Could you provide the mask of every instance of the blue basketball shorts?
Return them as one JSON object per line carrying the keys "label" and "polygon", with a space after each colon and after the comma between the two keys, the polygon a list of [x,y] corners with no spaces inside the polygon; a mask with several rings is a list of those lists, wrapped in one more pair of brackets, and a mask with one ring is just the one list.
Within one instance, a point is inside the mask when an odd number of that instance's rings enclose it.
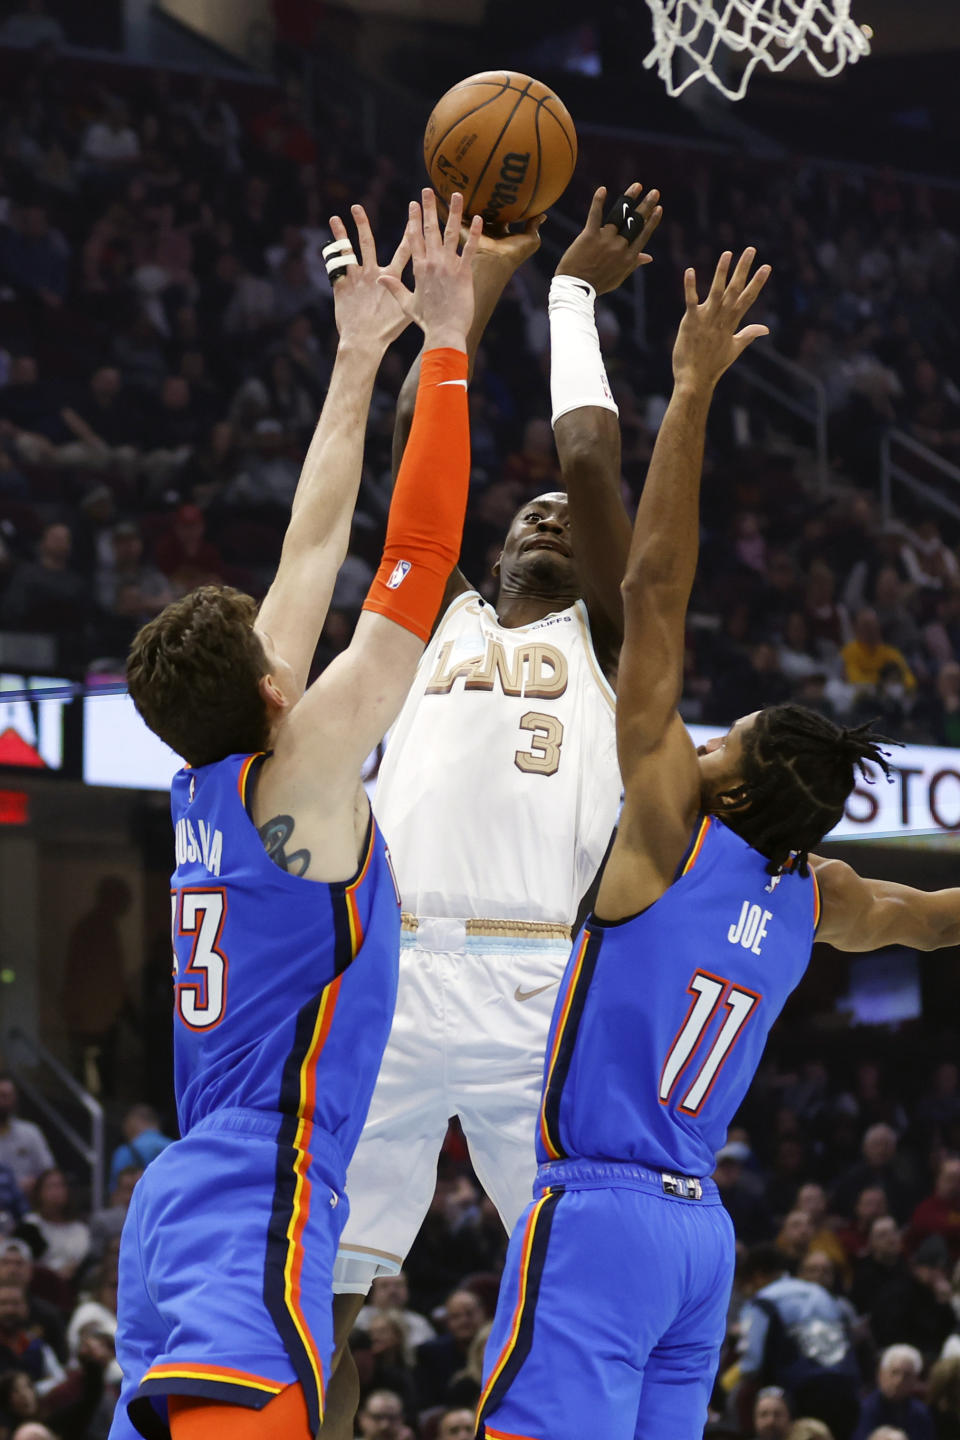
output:
{"label": "blue basketball shorts", "polygon": [[134,1191],[120,1248],[117,1353],[124,1380],[110,1440],[169,1440],[167,1396],[191,1395],[260,1409],[291,1383],[302,1384],[313,1431],[321,1425],[325,1382],[333,1350],[331,1285],[334,1259],[348,1207],[343,1192],[343,1160],[332,1137],[302,1122],[257,1111],[225,1110],[204,1119],[152,1163]]}
{"label": "blue basketball shorts", "polygon": [[699,1200],[665,1192],[663,1176],[637,1166],[561,1160],[541,1167],[532,1202],[512,1234],[493,1328],[487,1345],[477,1433],[479,1440],[580,1440],[587,1434],[615,1440],[701,1440],[725,1329],[735,1258],[734,1230],[712,1181],[703,1181]]}

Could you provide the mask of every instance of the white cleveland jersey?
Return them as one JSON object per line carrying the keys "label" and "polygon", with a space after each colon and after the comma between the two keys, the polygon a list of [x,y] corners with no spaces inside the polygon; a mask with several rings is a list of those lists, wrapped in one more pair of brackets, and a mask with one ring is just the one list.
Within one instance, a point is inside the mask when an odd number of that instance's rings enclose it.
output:
{"label": "white cleveland jersey", "polygon": [[616,752],[613,693],[596,662],[584,602],[517,629],[501,626],[492,607],[473,590],[450,603],[420,663],[414,683],[390,737],[374,797],[377,818],[390,845],[405,910],[419,916],[521,920],[570,925],[604,855],[618,813],[621,785]]}

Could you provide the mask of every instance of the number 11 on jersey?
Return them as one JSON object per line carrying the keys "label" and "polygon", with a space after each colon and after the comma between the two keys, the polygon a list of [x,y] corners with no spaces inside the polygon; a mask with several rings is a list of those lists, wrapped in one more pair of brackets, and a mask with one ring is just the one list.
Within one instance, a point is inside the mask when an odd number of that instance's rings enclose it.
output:
{"label": "number 11 on jersey", "polygon": [[659,1101],[668,1105],[682,1074],[688,1070],[706,1031],[721,1005],[726,1009],[726,1017],[677,1107],[681,1112],[693,1116],[699,1114],[732,1048],[762,996],[745,988],[732,985],[726,979],[707,972],[696,971],[687,988],[693,1000],[665,1061],[659,1084]]}

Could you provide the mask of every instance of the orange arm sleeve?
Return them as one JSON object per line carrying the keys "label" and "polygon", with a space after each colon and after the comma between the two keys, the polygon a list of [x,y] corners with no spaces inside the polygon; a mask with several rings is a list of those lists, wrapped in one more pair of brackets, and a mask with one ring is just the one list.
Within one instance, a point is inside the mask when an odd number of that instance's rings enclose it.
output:
{"label": "orange arm sleeve", "polygon": [[381,564],[362,608],[384,616],[428,642],[449,576],[460,554],[470,472],[470,452],[466,353],[453,349],[437,349],[424,352],[412,425],[393,494]]}

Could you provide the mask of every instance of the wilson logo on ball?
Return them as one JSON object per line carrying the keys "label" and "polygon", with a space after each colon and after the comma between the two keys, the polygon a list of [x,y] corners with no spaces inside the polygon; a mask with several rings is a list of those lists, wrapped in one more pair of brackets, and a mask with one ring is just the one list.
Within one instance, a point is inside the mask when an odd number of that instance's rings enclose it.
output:
{"label": "wilson logo on ball", "polygon": [[487,205],[482,212],[485,222],[490,223],[497,220],[501,211],[515,203],[519,191],[525,180],[530,160],[530,153],[508,152],[504,157],[497,182]]}

